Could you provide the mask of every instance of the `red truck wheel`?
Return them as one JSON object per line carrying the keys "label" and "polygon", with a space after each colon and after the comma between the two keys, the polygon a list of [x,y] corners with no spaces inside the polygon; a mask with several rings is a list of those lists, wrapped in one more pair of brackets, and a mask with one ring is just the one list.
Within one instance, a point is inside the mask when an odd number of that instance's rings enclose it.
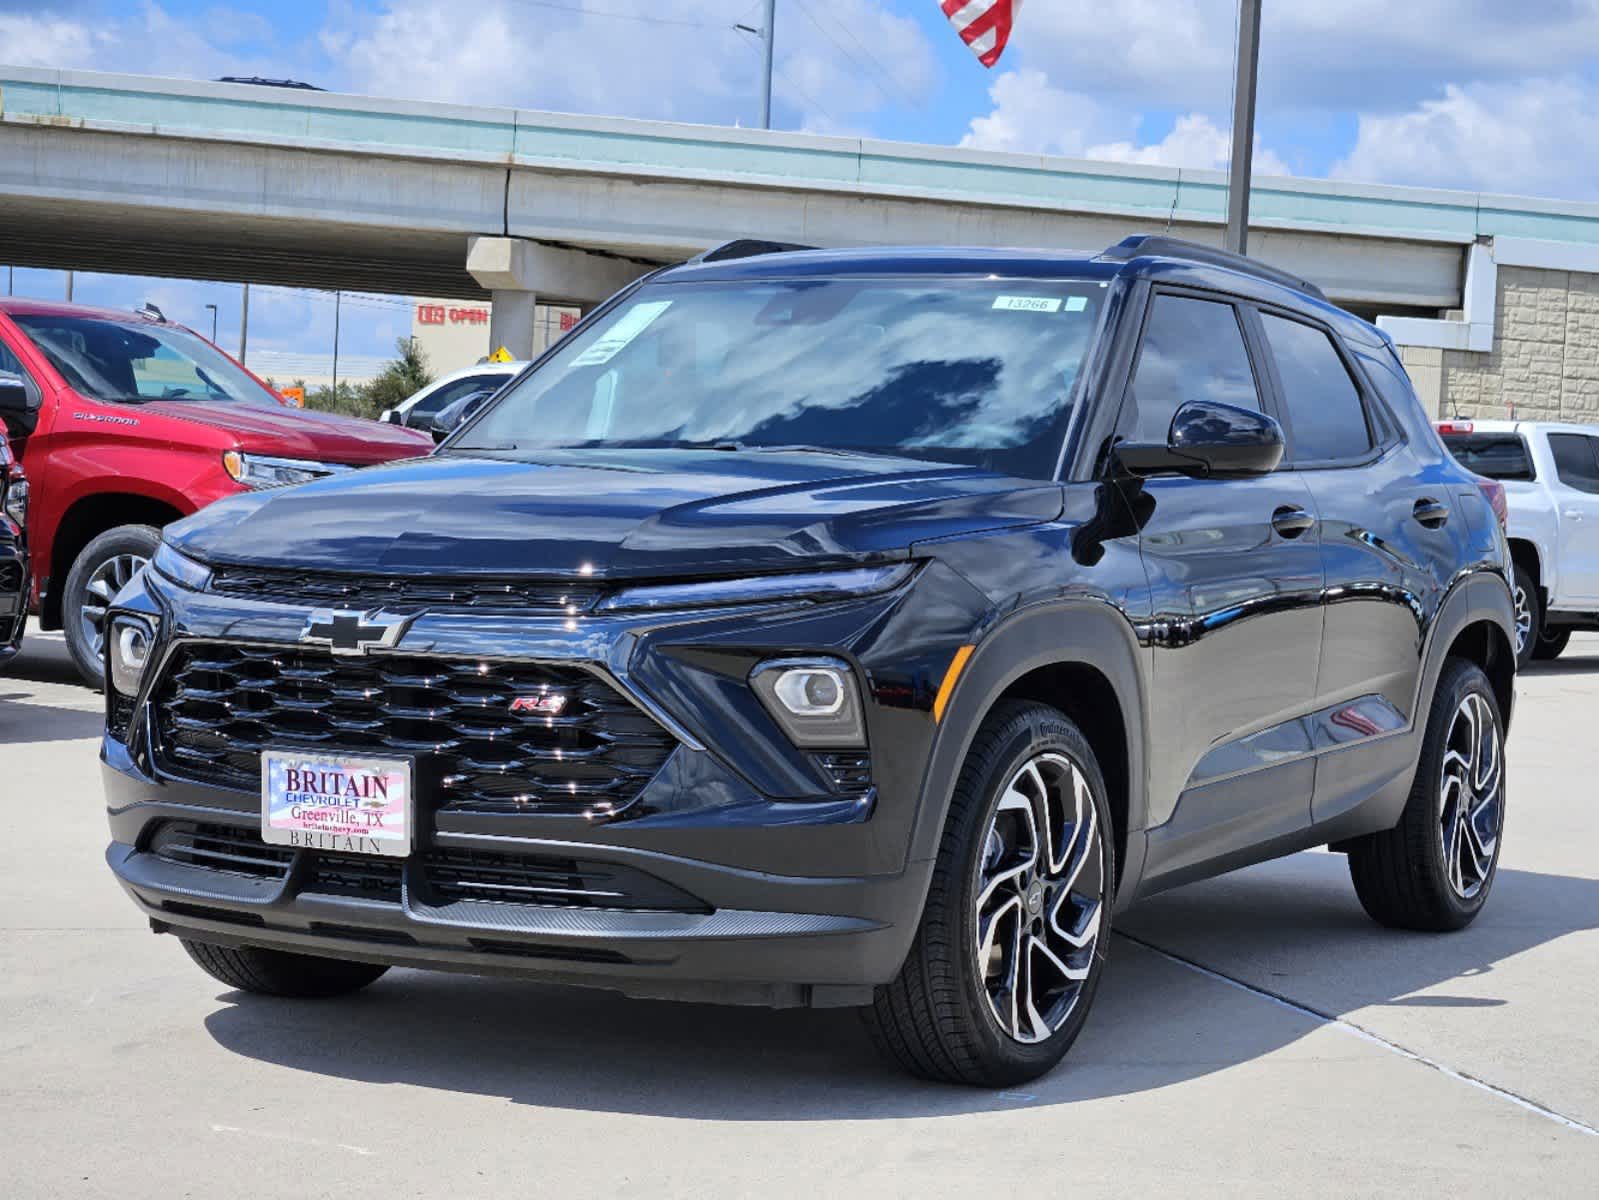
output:
{"label": "red truck wheel", "polygon": [[67,575],[62,614],[65,637],[76,667],[90,687],[101,688],[104,682],[104,635],[107,610],[118,591],[152,558],[160,541],[159,529],[145,524],[115,527],[92,540],[78,555]]}

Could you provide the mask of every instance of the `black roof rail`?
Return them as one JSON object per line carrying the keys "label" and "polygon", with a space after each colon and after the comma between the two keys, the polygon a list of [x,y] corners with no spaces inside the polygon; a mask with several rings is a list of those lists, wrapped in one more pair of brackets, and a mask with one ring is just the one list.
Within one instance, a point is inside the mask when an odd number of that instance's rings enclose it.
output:
{"label": "black roof rail", "polygon": [[1258,277],[1308,294],[1325,302],[1326,297],[1319,287],[1309,281],[1245,256],[1214,247],[1164,235],[1132,235],[1104,251],[1100,257],[1112,261],[1127,261],[1140,256],[1163,257],[1222,267]]}
{"label": "black roof rail", "polygon": [[733,240],[705,251],[687,261],[691,263],[710,263],[744,258],[767,254],[818,249],[808,245],[747,238]]}

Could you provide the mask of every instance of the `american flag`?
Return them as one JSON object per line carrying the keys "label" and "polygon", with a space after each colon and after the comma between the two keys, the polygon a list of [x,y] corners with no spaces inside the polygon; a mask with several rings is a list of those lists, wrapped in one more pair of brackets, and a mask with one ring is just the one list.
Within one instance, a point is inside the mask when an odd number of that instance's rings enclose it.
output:
{"label": "american flag", "polygon": [[985,67],[994,67],[1008,43],[1015,17],[1021,8],[1022,0],[941,0],[941,8],[960,36]]}

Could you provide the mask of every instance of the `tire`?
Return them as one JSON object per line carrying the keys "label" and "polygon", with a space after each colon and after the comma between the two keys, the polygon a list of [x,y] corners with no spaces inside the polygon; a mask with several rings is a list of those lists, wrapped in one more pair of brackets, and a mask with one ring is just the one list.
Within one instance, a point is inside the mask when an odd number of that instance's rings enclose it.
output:
{"label": "tire", "polygon": [[155,527],[141,524],[115,527],[93,539],[81,551],[67,573],[62,600],[63,630],[73,661],[86,683],[95,688],[104,687],[103,632],[100,627],[106,607],[114,595],[154,554],[160,542],[160,532]]}
{"label": "tire", "polygon": [[[1501,846],[1505,807],[1504,726],[1489,679],[1476,664],[1453,658],[1444,664],[1428,719],[1416,777],[1400,822],[1391,830],[1359,839],[1349,850],[1349,868],[1359,901],[1373,920],[1388,927],[1427,931],[1456,931],[1471,923],[1484,906],[1495,879]],[[1450,814],[1463,795],[1469,796],[1474,833],[1468,831]],[[1472,730],[1485,731],[1491,721],[1491,748]],[[1447,825],[1453,825],[1451,840],[1446,840]]]}
{"label": "tire", "polygon": [[255,947],[224,947],[182,938],[181,943],[191,959],[213,978],[230,987],[255,994],[289,998],[330,998],[355,992],[374,982],[388,970],[387,966],[311,956]]}
{"label": "tire", "polygon": [[1516,661],[1518,670],[1523,668],[1533,659],[1537,641],[1534,631],[1542,629],[1542,607],[1536,581],[1521,565],[1516,564],[1513,571],[1514,630]]}
{"label": "tire", "polygon": [[[872,1006],[862,1010],[872,1040],[890,1061],[923,1078],[986,1087],[1009,1086],[1033,1079],[1056,1066],[1080,1033],[1102,974],[1109,935],[1115,851],[1104,780],[1092,750],[1078,728],[1060,712],[1040,704],[1007,701],[996,707],[979,730],[956,783],[922,919],[898,978],[877,990]],[[1003,1001],[1025,987],[1043,1024]],[[1029,825],[1034,849],[1050,847],[1031,872],[1024,868]],[[989,933],[990,952],[978,948],[985,929]],[[984,897],[986,918],[979,920],[978,903]],[[1023,986],[1006,990],[1007,978]]]}
{"label": "tire", "polygon": [[1568,645],[1572,632],[1570,628],[1564,628],[1551,632],[1546,629],[1541,632],[1533,648],[1532,660],[1547,661],[1558,658]]}

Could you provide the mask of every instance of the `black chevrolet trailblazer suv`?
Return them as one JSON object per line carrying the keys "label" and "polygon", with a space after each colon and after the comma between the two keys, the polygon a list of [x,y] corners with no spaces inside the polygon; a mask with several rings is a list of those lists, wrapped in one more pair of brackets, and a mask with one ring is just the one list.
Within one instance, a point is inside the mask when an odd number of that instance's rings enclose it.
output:
{"label": "black chevrolet trailblazer suv", "polygon": [[1345,853],[1364,908],[1388,926],[1449,931],[1470,923],[1492,890],[1504,817],[1504,755],[1515,665],[1505,537],[1483,485],[1443,450],[1385,336],[1285,273],[1201,246],[1144,236],[1096,254],[949,249],[806,251],[739,242],[648,277],[612,299],[449,437],[434,456],[226,500],[166,529],[160,552],[113,606],[104,760],[114,873],[156,931],[177,933],[198,965],[231,987],[282,996],[327,996],[372,984],[390,965],[511,974],[658,996],[768,1005],[859,1006],[882,1049],[915,1073],[979,1085],[1013,1084],[1053,1067],[1080,1031],[1102,974],[1115,912],[1152,892],[1321,844]]}
{"label": "black chevrolet trailblazer suv", "polygon": [[[19,650],[26,622],[29,581],[29,559],[26,538],[29,485],[20,465],[16,462],[4,430],[0,427],[0,667],[14,658]],[[0,389],[16,386],[10,377],[0,373]]]}

